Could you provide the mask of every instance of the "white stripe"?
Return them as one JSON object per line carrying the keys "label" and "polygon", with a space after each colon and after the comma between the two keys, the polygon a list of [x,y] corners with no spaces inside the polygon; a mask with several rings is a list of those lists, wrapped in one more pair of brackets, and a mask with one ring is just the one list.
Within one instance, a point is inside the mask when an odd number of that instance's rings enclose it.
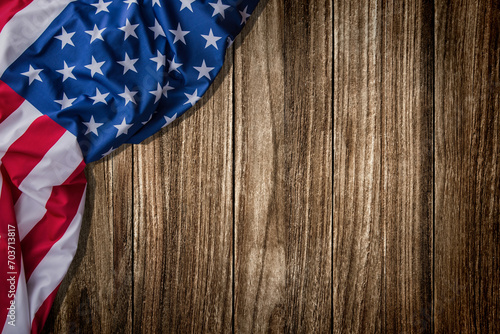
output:
{"label": "white stripe", "polygon": [[83,194],[76,214],[63,236],[56,242],[35,269],[31,275],[27,284],[29,299],[30,318],[32,322],[37,311],[45,300],[54,290],[60,283],[65,275],[71,263],[76,252],[84,207],[86,189]]}
{"label": "white stripe", "polygon": [[42,116],[42,113],[37,110],[32,104],[25,100],[17,109],[2,122],[0,124],[0,159],[2,158],[10,146],[20,137],[25,133],[28,128],[38,117]]}
{"label": "white stripe", "polygon": [[5,25],[0,33],[0,78],[7,68],[30,46],[34,43],[47,28],[50,24],[64,9],[69,3],[76,0],[33,0],[30,4],[13,16],[9,22]]}
{"label": "white stripe", "polygon": [[29,318],[29,304],[24,269],[24,265],[21,257],[21,270],[18,281],[16,292],[16,294],[14,298],[16,307],[15,314],[15,326],[9,325],[8,322],[10,320],[8,317],[3,329],[2,334],[7,334],[14,333],[12,334],[23,333],[30,333],[31,329],[31,322]]}
{"label": "white stripe", "polygon": [[53,187],[60,185],[70,176],[81,163],[83,159],[76,137],[67,130],[61,137],[50,149],[21,183],[19,188],[22,192],[15,206],[16,215],[20,240],[22,241],[29,231],[42,219],[46,212],[46,205],[47,201],[51,195]]}

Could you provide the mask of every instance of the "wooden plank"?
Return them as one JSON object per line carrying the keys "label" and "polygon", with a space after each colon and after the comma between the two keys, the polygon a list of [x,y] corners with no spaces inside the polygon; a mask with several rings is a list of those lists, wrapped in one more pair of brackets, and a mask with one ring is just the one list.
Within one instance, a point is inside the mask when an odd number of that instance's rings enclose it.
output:
{"label": "wooden plank", "polygon": [[239,38],[235,41],[235,142],[235,244],[234,329],[235,333],[262,333],[267,331],[280,332],[284,326],[284,313],[286,306],[284,295],[286,276],[285,250],[284,191],[283,169],[284,153],[283,77],[284,73],[283,52],[283,3],[278,0],[260,2],[252,16],[243,39]]}
{"label": "wooden plank", "polygon": [[375,332],[404,333],[427,332],[431,331],[432,291],[432,105],[433,98],[432,33],[432,4],[427,1],[339,1],[334,1],[334,99],[335,131],[333,261],[333,332],[338,333],[370,333]]}
{"label": "wooden plank", "polygon": [[243,40],[236,42],[235,71],[235,247],[235,332],[242,333],[281,332],[325,332],[331,328],[331,236],[332,214],[332,119],[331,107],[332,33],[331,3],[327,1],[308,1],[284,2],[271,0],[260,4],[253,16],[250,30]]}
{"label": "wooden plank", "polygon": [[88,165],[86,171],[88,185],[85,211],[76,255],[61,286],[44,328],[44,333],[110,333],[118,331],[132,332],[132,181],[132,171],[131,164],[133,147],[125,146],[103,160]]}
{"label": "wooden plank", "polygon": [[145,143],[138,146],[134,158],[134,294],[134,332],[191,333],[231,332],[232,304],[232,142],[233,121],[232,110],[232,52],[228,53],[223,69],[202,100],[182,117]]}
{"label": "wooden plank", "polygon": [[287,281],[286,290],[287,305],[286,312],[286,329],[293,333],[326,333],[331,331],[332,317],[332,250],[333,200],[333,127],[332,123],[333,19],[333,6],[331,0],[298,1],[286,0],[284,6],[284,33],[285,83],[284,136],[285,160],[284,165],[285,197],[281,199],[285,204]]}
{"label": "wooden plank", "polygon": [[435,260],[435,332],[486,333],[500,333],[500,114],[500,3],[496,1],[453,2],[436,0],[436,115],[435,119],[436,135],[436,171]]}

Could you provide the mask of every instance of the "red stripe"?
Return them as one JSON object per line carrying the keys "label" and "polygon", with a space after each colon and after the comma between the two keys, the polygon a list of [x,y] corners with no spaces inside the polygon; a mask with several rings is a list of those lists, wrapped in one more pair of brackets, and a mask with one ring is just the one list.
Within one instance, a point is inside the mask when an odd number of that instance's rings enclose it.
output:
{"label": "red stripe", "polygon": [[[0,255],[5,257],[0,263],[0,330],[5,326],[5,321],[7,318],[9,306],[13,296],[9,296],[10,292],[10,285],[7,280],[13,275],[15,278],[16,292],[17,290],[17,285],[20,273],[21,273],[21,250],[19,242],[19,238],[11,194],[11,190],[7,182],[3,182],[0,191]],[[9,225],[14,226],[15,228],[15,251],[14,268],[11,268],[12,263],[8,262],[9,238]],[[0,177],[4,180],[9,177],[2,171]],[[15,275],[9,274],[11,272],[15,272]]]}
{"label": "red stripe", "polygon": [[32,229],[24,238],[21,243],[21,247],[23,250],[23,256],[26,280],[27,282],[36,267],[55,243],[62,237],[76,214],[81,200],[85,190],[86,182],[84,171],[85,164],[83,160],[72,174],[62,185],[54,187],[46,205],[47,212],[44,216]]}
{"label": "red stripe", "polygon": [[18,12],[23,9],[33,1],[31,0],[0,0],[0,32],[8,21]]}
{"label": "red stripe", "polygon": [[54,290],[45,300],[37,311],[35,315],[31,327],[32,325],[31,333],[40,333],[47,318],[54,300],[57,294],[57,292],[60,286],[60,283]]}
{"label": "red stripe", "polygon": [[[0,123],[6,119],[12,113],[19,108],[19,107],[25,100],[20,96],[5,83],[0,80]],[[1,14],[1,8],[0,11]]]}
{"label": "red stripe", "polygon": [[13,184],[18,187],[24,179],[41,160],[46,153],[60,138],[64,134],[66,130],[53,121],[51,118],[45,115],[36,119],[22,136],[11,145],[2,159],[3,164],[8,173]]}
{"label": "red stripe", "polygon": [[17,201],[22,193],[12,182],[9,177],[4,165],[0,165],[0,171],[4,174],[2,175],[6,175],[6,178],[3,179],[3,182],[7,184],[7,185],[11,191],[11,193],[13,205],[15,205]]}

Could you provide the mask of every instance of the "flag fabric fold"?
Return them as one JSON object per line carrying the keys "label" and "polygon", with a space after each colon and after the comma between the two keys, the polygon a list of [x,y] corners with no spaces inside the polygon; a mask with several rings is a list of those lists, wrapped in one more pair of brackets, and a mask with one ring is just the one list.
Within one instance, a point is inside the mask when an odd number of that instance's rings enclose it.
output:
{"label": "flag fabric fold", "polygon": [[222,67],[226,50],[238,34],[257,5],[258,0],[8,0],[0,3],[0,255],[4,258],[0,263],[0,327],[3,333],[40,333],[60,284],[75,254],[84,207],[86,184],[84,168],[87,163],[100,159],[124,143],[139,143],[174,121],[199,100]]}

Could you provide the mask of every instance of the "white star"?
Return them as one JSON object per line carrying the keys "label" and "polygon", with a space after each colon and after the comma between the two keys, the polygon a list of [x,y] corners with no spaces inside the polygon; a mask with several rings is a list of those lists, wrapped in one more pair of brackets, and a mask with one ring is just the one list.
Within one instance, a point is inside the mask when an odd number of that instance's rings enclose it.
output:
{"label": "white star", "polygon": [[177,113],[175,113],[172,117],[164,116],[162,117],[165,118],[165,124],[161,127],[163,128],[165,127],[174,121],[177,117]]}
{"label": "white star", "polygon": [[129,102],[133,102],[131,103],[136,104],[134,97],[138,92],[136,91],[130,91],[126,85],[124,93],[118,94],[121,97],[125,99],[125,107],[128,103]]}
{"label": "white star", "polygon": [[233,43],[235,41],[231,39],[232,38],[228,36],[227,39],[228,46],[227,44],[228,49]]}
{"label": "white star", "polygon": [[167,126],[173,122],[177,117],[177,113],[175,113],[170,119],[168,116],[164,116],[164,118],[166,122],[162,127],[163,128]]}
{"label": "white star", "polygon": [[124,74],[129,70],[131,70],[137,73],[137,71],[134,65],[138,60],[138,58],[134,59],[130,59],[127,53],[125,55],[125,59],[122,61],[118,61],[119,64],[124,67],[124,71],[123,74]]}
{"label": "white star", "polygon": [[212,17],[218,15],[216,14],[221,14],[222,17],[225,18],[224,10],[230,7],[231,6],[222,4],[221,0],[218,0],[217,3],[209,3],[214,9],[214,11]]}
{"label": "white star", "polygon": [[152,5],[154,8],[154,5],[159,5],[157,6],[161,7],[161,5],[159,1],[160,0],[152,0]]}
{"label": "white star", "polygon": [[175,70],[176,71],[180,73],[177,69],[178,68],[184,64],[180,63],[176,63],[174,59],[175,59],[175,55],[172,59],[173,60],[168,60],[169,64],[169,68],[168,73]]}
{"label": "white star", "polygon": [[192,106],[202,97],[197,96],[197,89],[196,89],[193,94],[189,94],[185,93],[186,97],[188,97],[188,101],[183,104],[191,104]]}
{"label": "white star", "polygon": [[101,68],[105,62],[105,61],[100,62],[96,62],[95,58],[92,55],[92,63],[84,66],[87,68],[91,71],[91,77],[93,77],[95,73],[97,73],[103,75]]}
{"label": "white star", "polygon": [[136,3],[134,4],[138,4],[137,1],[138,0],[124,0],[124,3],[128,4],[127,10],[128,9],[129,9],[131,4]]}
{"label": "white star", "polygon": [[251,15],[252,14],[247,13],[248,6],[247,5],[243,11],[239,11],[239,12],[242,17],[242,19],[240,25],[244,24]]}
{"label": "white star", "polygon": [[126,25],[122,27],[118,28],[121,30],[125,33],[124,40],[125,40],[130,36],[134,36],[132,37],[138,38],[135,32],[135,30],[139,25],[140,24],[131,25],[128,19],[126,19]]}
{"label": "white star", "polygon": [[204,59],[201,66],[202,67],[195,67],[193,68],[199,72],[198,80],[203,77],[207,77],[210,81],[211,79],[209,72],[213,70],[215,68],[213,67],[207,67]]}
{"label": "white star", "polygon": [[155,25],[152,27],[150,27],[148,28],[154,32],[154,39],[155,39],[159,36],[161,36],[166,37],[165,33],[162,27],[156,19],[155,20]]}
{"label": "white star", "polygon": [[112,147],[108,150],[108,151],[102,154],[102,157],[104,157],[108,155],[114,151],[116,149]]}
{"label": "white star", "polygon": [[147,121],[143,122],[140,122],[144,125],[146,124],[152,119],[153,115],[153,114],[151,114]]}
{"label": "white star", "polygon": [[121,124],[115,125],[113,126],[118,129],[118,131],[116,135],[116,138],[123,134],[128,134],[128,130],[133,126],[133,123],[129,124],[126,123],[126,119],[124,118]]}
{"label": "white star", "polygon": [[71,39],[75,32],[69,33],[67,33],[63,26],[62,30],[62,34],[57,36],[55,36],[55,38],[61,40],[62,44],[61,49],[63,49],[66,44],[68,44],[72,46],[74,46],[74,45]]}
{"label": "white star", "polygon": [[95,7],[96,7],[96,13],[94,14],[97,14],[102,11],[107,12],[109,12],[110,11],[106,8],[111,4],[111,1],[107,2],[104,2],[104,0],[99,0],[97,4],[90,4]]}
{"label": "white star", "polygon": [[172,90],[175,88],[171,86],[170,87],[168,80],[166,84],[163,88],[163,94],[167,99],[168,97],[168,91]]}
{"label": "white star", "polygon": [[163,90],[159,82],[157,85],[157,89],[153,91],[151,91],[149,92],[155,96],[155,102],[153,103],[157,103],[160,100],[163,93]]}
{"label": "white star", "polygon": [[107,105],[106,97],[110,94],[109,93],[105,93],[103,94],[98,90],[100,89],[96,88],[96,95],[92,97],[88,97],[94,101],[93,104],[93,105],[100,102],[105,104]]}
{"label": "white star", "polygon": [[102,34],[103,32],[106,28],[100,29],[98,29],[97,25],[94,25],[94,26],[93,30],[84,31],[91,36],[90,44],[97,39],[103,40]]}
{"label": "white star", "polygon": [[55,102],[61,105],[61,110],[65,109],[66,108],[71,107],[73,102],[77,99],[76,98],[72,98],[72,99],[67,98],[66,94],[64,92],[63,94],[63,98],[60,100],[55,100]]}
{"label": "white star", "polygon": [[216,43],[221,37],[214,36],[212,30],[211,28],[208,35],[200,35],[207,40],[206,44],[205,48],[206,48],[211,45],[215,47],[218,51],[218,47]]}
{"label": "white star", "polygon": [[85,135],[86,135],[91,132],[98,136],[98,131],[97,129],[105,123],[99,123],[95,122],[94,118],[92,115],[91,118],[89,122],[82,122],[86,127],[87,125],[87,131],[86,129]]}
{"label": "white star", "polygon": [[169,85],[169,82],[167,82],[167,84],[162,88],[159,82],[157,85],[157,89],[149,92],[155,96],[155,102],[153,103],[157,103],[160,100],[162,95],[164,95],[167,99],[168,97],[168,92],[169,90],[173,90],[174,88]]}
{"label": "white star", "polygon": [[184,8],[188,8],[191,12],[193,12],[193,8],[192,10],[191,4],[196,0],[180,0],[181,2],[181,6],[180,10],[181,12]]}
{"label": "white star", "polygon": [[186,44],[186,42],[184,36],[188,34],[189,34],[190,31],[183,31],[181,28],[181,26],[179,22],[176,30],[169,30],[173,35],[174,33],[175,38],[173,43],[175,44],[179,40],[185,44]]}
{"label": "white star", "polygon": [[62,81],[64,82],[66,79],[71,78],[76,80],[75,76],[72,74],[72,70],[76,67],[75,66],[69,67],[68,66],[64,60],[64,68],[60,70],[55,70],[58,72],[63,75],[63,77]]}
{"label": "white star", "polygon": [[42,80],[39,74],[44,69],[35,69],[31,66],[33,65],[29,65],[29,70],[26,72],[20,73],[23,75],[28,77],[29,79],[29,86],[35,80],[42,82]]}
{"label": "white star", "polygon": [[158,70],[163,66],[165,65],[165,56],[163,54],[162,55],[158,49],[157,51],[157,56],[155,57],[149,58],[153,61],[157,63],[157,70]]}

